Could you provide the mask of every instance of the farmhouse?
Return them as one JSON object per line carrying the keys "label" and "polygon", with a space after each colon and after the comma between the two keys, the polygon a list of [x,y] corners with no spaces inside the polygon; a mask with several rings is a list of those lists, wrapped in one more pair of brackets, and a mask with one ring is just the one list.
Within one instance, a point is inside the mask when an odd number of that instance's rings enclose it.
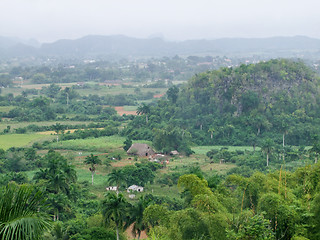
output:
{"label": "farmhouse", "polygon": [[147,144],[138,143],[134,143],[128,150],[127,153],[133,155],[137,155],[141,157],[146,157],[154,154],[155,153],[153,149]]}

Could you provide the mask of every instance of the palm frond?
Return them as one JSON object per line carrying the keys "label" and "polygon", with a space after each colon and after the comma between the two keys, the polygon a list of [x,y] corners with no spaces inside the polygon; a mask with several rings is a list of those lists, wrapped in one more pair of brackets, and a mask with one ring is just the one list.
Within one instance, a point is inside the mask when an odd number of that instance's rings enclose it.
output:
{"label": "palm frond", "polygon": [[[33,187],[25,185],[20,186],[13,184],[9,184],[2,192],[0,199],[0,240],[25,240],[37,239],[45,229],[49,229],[50,225],[49,216],[44,213],[44,208],[46,208],[45,199],[40,191],[35,191]],[[39,211],[41,207],[41,211]]]}

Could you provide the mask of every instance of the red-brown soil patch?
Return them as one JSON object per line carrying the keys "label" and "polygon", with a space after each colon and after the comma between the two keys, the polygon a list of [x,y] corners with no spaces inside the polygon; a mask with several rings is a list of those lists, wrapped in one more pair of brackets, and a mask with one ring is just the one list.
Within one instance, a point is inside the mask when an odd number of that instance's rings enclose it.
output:
{"label": "red-brown soil patch", "polygon": [[120,107],[114,107],[118,114],[121,116],[125,114],[128,115],[137,115],[136,111],[125,111],[123,106],[118,106]]}
{"label": "red-brown soil patch", "polygon": [[152,97],[154,98],[160,98],[165,95],[164,94],[164,93],[160,94],[157,94]]}

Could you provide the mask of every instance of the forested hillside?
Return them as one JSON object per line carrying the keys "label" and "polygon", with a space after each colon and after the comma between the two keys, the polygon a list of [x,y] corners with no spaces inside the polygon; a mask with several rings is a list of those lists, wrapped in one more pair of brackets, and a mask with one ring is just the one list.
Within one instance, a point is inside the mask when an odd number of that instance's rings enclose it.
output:
{"label": "forested hillside", "polygon": [[158,129],[170,131],[181,132],[180,136],[185,139],[189,136],[188,141],[201,145],[250,145],[254,146],[269,138],[279,144],[302,145],[312,145],[315,136],[319,131],[320,116],[319,77],[310,69],[304,63],[281,59],[247,65],[243,65],[233,68],[224,68],[195,75],[187,84],[178,88],[174,86],[167,91],[167,100],[162,100],[153,105],[145,106],[141,113],[148,116],[149,121],[147,122],[138,117],[127,127],[127,134],[134,138],[156,138]]}

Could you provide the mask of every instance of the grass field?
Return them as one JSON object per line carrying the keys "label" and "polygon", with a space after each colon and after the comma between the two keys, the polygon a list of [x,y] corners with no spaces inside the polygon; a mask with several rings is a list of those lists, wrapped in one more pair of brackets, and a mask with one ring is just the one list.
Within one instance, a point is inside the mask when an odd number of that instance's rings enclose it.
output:
{"label": "grass field", "polygon": [[137,110],[137,106],[123,106],[124,110],[127,111],[136,111]]}
{"label": "grass field", "polygon": [[[87,169],[75,169],[77,170],[77,174],[78,180],[79,182],[88,181],[91,185],[91,173],[88,165]],[[94,185],[107,185],[107,178],[105,173],[102,173],[100,172],[98,170],[94,176]]]}
{"label": "grass field", "polygon": [[[90,94],[96,94],[100,96],[105,95],[109,95],[128,94],[137,94],[133,92],[135,88],[123,88],[123,87],[119,85],[120,86],[110,86],[112,87],[104,86],[100,86],[96,89],[77,89],[77,92],[81,95],[87,96]],[[144,93],[151,92],[155,94],[162,94],[166,92],[167,90],[167,88],[140,88],[141,92]]]}
{"label": "grass field", "polygon": [[86,151],[90,151],[105,152],[109,151],[110,147],[112,149],[117,148],[122,145],[125,140],[125,138],[117,136],[110,136],[112,137],[91,138],[86,139],[82,139],[70,140],[53,143],[52,143],[48,146],[53,149],[62,149],[73,150]]}
{"label": "grass field", "polygon": [[11,93],[15,96],[22,94],[20,93],[25,89],[21,88],[4,88],[3,87],[2,92],[1,94],[6,95]]}
{"label": "grass field", "polygon": [[[104,95],[133,94],[134,94],[135,87],[139,87],[142,93],[153,92],[151,93],[158,94],[162,94],[166,92],[168,88],[144,88],[143,89],[142,84],[136,84],[136,85],[132,87],[124,88],[120,85],[109,86],[99,85],[98,84],[100,83],[94,82],[86,82],[86,84],[90,84],[91,88],[79,89],[77,89],[77,91],[80,95],[84,96],[88,96],[90,94],[96,94],[100,96]],[[11,93],[15,96],[20,95],[24,90],[29,89],[35,89],[39,90],[43,88],[43,87],[47,87],[51,84],[23,84],[21,87],[19,83],[19,87],[9,88],[4,88],[2,91],[3,94],[7,94]],[[70,87],[74,85],[76,85],[76,83],[72,82],[74,83],[55,83],[63,89],[66,87]]]}
{"label": "grass field", "polygon": [[171,187],[167,186],[163,186],[159,184],[148,184],[145,186],[144,193],[145,194],[153,194],[154,196],[167,197],[168,197],[172,199],[180,199],[180,193],[179,188],[175,185]]}
{"label": "grass field", "polygon": [[[41,89],[41,88],[50,86],[50,84],[23,84],[22,87],[22,89]],[[76,85],[76,83],[54,83],[59,86],[63,89],[66,87],[70,87],[74,85]]]}
{"label": "grass field", "polygon": [[42,135],[34,133],[35,134],[14,134],[0,135],[0,148],[4,149],[5,150],[11,147],[22,147],[31,145],[36,141],[49,139],[53,138],[50,136]]}
{"label": "grass field", "polygon": [[[15,96],[20,95],[22,92],[23,91],[27,89],[36,89],[40,90],[43,87],[47,87],[51,84],[28,84],[30,83],[25,84],[24,82],[21,87],[19,82],[18,86],[20,87],[7,88],[3,88],[2,90],[2,94],[7,94],[11,93]],[[63,89],[66,87],[71,87],[72,85],[76,85],[76,83],[56,83],[56,85],[58,85]]]}
{"label": "grass field", "polygon": [[[52,143],[48,146],[51,147],[49,148],[56,149],[77,150],[97,152],[109,152],[120,151],[124,152],[123,148],[122,150],[123,143],[126,139],[125,137],[117,136],[119,135],[115,135],[113,136],[94,138],[82,139],[70,140]],[[148,141],[137,141],[141,143],[146,143],[150,144],[150,142]]]}
{"label": "grass field", "polygon": [[15,108],[15,106],[0,106],[0,112],[8,113],[9,111]]}
{"label": "grass field", "polygon": [[[234,151],[238,150],[245,151],[253,151],[253,147],[251,146],[196,146],[191,148],[195,153],[196,154],[204,154],[204,155],[209,151],[213,149],[217,149],[218,150],[222,148],[223,147],[227,147],[228,149],[228,151]],[[256,147],[256,150],[260,150],[260,148],[258,147]]]}
{"label": "grass field", "polygon": [[34,125],[43,126],[49,126],[54,125],[57,123],[59,123],[63,125],[71,125],[86,124],[93,123],[90,121],[51,121],[33,122],[21,122],[7,121],[3,121],[1,122],[0,123],[0,131],[2,131],[8,127],[6,126],[10,126],[12,131],[13,130],[19,128],[27,127],[29,125],[36,124]]}

